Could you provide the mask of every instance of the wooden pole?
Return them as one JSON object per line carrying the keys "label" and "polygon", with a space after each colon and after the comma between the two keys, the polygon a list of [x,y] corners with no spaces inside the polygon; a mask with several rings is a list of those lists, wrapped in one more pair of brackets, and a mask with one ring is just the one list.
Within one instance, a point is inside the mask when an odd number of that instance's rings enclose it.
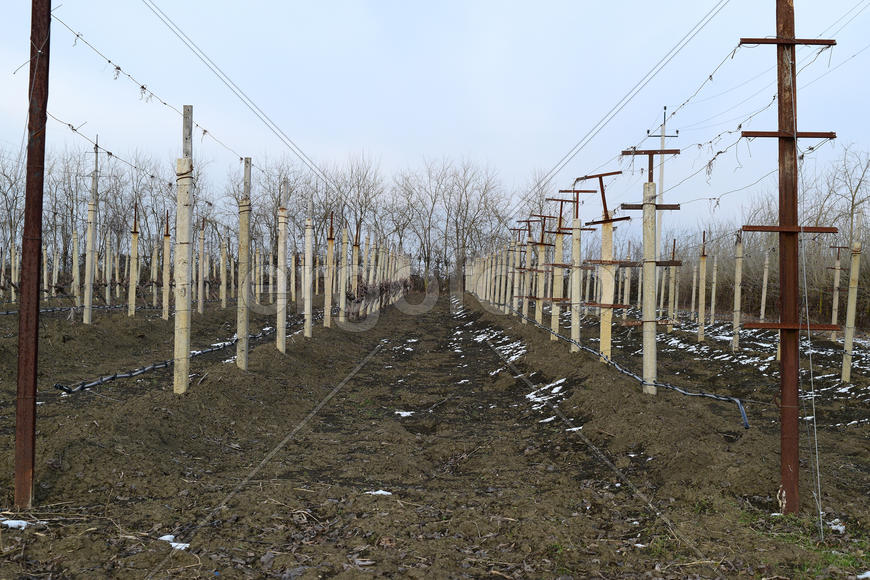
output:
{"label": "wooden pole", "polygon": [[30,509],[32,503],[35,456],[36,412],[36,390],[39,326],[39,268],[42,233],[45,144],[48,92],[50,37],[50,0],[32,0],[30,51],[30,73],[28,114],[24,224],[22,247],[22,276],[18,342],[14,496],[15,508]]}
{"label": "wooden pole", "polygon": [[847,301],[846,324],[844,334],[844,354],[841,372],[841,380],[845,383],[849,383],[851,379],[851,372],[852,354],[855,330],[856,309],[859,274],[861,250],[861,244],[859,236],[855,236],[852,246],[851,253],[851,259],[849,283]]}
{"label": "wooden pole", "polygon": [[311,218],[307,218],[305,224],[305,246],[303,286],[304,306],[304,338],[312,338],[313,317],[312,302],[313,278],[313,226]]}
{"label": "wooden pole", "polygon": [[695,319],[695,314],[697,311],[697,293],[698,271],[698,265],[694,264],[692,272],[692,288],[690,308],[691,315],[691,319]]}
{"label": "wooden pole", "polygon": [[128,317],[135,317],[136,297],[138,282],[138,275],[139,271],[138,262],[138,240],[139,236],[138,225],[138,206],[134,202],[134,214],[133,229],[131,232],[130,269],[128,288]]}
{"label": "wooden pole", "polygon": [[277,294],[276,345],[279,352],[286,353],[287,302],[287,275],[286,271],[287,255],[287,228],[288,216],[286,208],[282,207],[278,209],[278,237],[277,260]]}
{"label": "wooden pole", "polygon": [[239,239],[238,256],[237,299],[237,349],[236,364],[239,369],[246,371],[248,367],[249,333],[249,312],[251,297],[251,255],[250,222],[251,204],[250,200],[251,190],[251,158],[244,158],[244,168],[243,197],[239,204]]}
{"label": "wooden pole", "polygon": [[173,390],[176,395],[186,393],[189,384],[191,311],[191,265],[193,253],[192,226],[192,213],[193,209],[192,192],[194,186],[192,148],[193,110],[191,105],[185,105],[183,109],[183,157],[178,159],[176,163],[177,201],[176,218],[175,261],[174,265],[175,281],[174,350],[174,377]]}
{"label": "wooden pole", "polygon": [[657,376],[656,313],[655,309],[656,285],[656,187],[654,182],[646,182],[643,189],[643,258],[642,285],[643,305],[642,309],[643,377],[642,389],[644,394],[657,395],[657,390],[656,384]]}
{"label": "wooden pole", "polygon": [[733,328],[732,351],[736,352],[739,348],[739,344],[741,320],[742,290],[742,277],[744,250],[742,238],[742,234],[738,231],[735,252],[735,271],[734,294],[733,317],[732,328]]}

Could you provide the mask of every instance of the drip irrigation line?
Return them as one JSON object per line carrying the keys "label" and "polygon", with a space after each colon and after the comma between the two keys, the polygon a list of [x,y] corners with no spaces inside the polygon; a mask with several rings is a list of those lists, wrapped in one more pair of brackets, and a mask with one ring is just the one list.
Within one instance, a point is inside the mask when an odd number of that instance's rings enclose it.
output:
{"label": "drip irrigation line", "polygon": [[[533,319],[527,317],[507,304],[508,309],[512,311],[518,316],[538,327],[545,330],[560,339],[576,346],[580,349],[597,357],[614,367],[618,371],[636,380],[641,384],[645,384],[643,378],[610,358],[603,355],[599,352],[586,346],[547,327],[538,323]],[[749,429],[749,422],[742,401],[735,397],[710,393],[689,391],[675,385],[656,381],[651,385],[671,390],[687,396],[702,397],[728,402],[732,402],[736,404],[740,412],[744,428]]]}
{"label": "drip irrigation line", "polygon": [[[169,359],[128,371],[102,376],[94,380],[77,383],[73,385],[55,384],[54,388],[69,394],[80,392],[118,379],[131,378],[152,371],[167,368],[174,364],[174,359]],[[222,342],[201,350],[194,350],[190,352],[190,359],[222,350],[234,345],[239,341],[237,336],[228,341]],[[277,328],[269,327],[258,333],[248,335],[249,339],[255,340],[269,335],[275,332]],[[298,318],[287,325],[288,329],[300,323],[300,319]],[[319,319],[322,314],[314,319]]]}

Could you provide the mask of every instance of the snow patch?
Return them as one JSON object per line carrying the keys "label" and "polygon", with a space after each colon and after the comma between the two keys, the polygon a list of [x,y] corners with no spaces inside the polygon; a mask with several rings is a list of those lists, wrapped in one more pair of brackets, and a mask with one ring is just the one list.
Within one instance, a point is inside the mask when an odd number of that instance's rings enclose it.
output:
{"label": "snow patch", "polygon": [[186,550],[191,545],[188,543],[175,542],[175,536],[170,534],[162,536],[157,540],[169,542],[173,549],[180,550]]}

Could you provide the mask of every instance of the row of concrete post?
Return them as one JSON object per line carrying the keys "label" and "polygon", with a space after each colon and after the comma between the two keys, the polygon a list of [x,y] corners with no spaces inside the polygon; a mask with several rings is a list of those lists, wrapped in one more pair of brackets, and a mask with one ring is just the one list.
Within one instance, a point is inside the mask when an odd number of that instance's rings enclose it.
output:
{"label": "row of concrete post", "polygon": [[[544,326],[545,304],[549,304],[550,339],[555,340],[561,331],[562,302],[570,304],[570,351],[579,352],[581,320],[591,314],[598,317],[599,329],[598,351],[603,362],[611,358],[611,332],[614,308],[622,308],[623,324],[640,324],[643,328],[643,391],[650,394],[656,393],[656,325],[665,324],[669,333],[677,321],[679,302],[679,263],[673,260],[663,269],[657,293],[655,246],[648,242],[655,238],[655,183],[646,183],[644,194],[644,246],[642,263],[613,260],[612,223],[602,223],[601,255],[599,260],[582,260],[580,220],[575,219],[570,230],[564,228],[552,233],[552,244],[543,235],[538,239],[531,235],[531,226],[525,243],[513,241],[501,250],[469,262],[465,271],[467,289],[505,314],[520,316],[523,324],[529,320],[530,305],[534,305],[534,322]],[[697,320],[697,340],[704,341],[705,325],[714,324],[718,286],[718,260],[713,255],[708,305],[708,258],[705,242],[701,248],[698,264],[693,267],[690,319]],[[849,382],[854,334],[861,246],[856,240],[851,249],[851,264],[844,335],[844,353],[841,376],[843,382]],[[735,280],[733,296],[731,349],[736,352],[740,347],[744,249],[742,235],[738,233],[735,245]],[[837,324],[840,268],[839,250],[834,270],[834,305],[831,324]],[[760,318],[764,322],[769,270],[769,253],[765,251]],[[637,285],[637,302],[632,302],[632,268],[642,265]],[[563,264],[564,238],[571,236],[570,264]],[[642,311],[640,323],[626,320],[632,304]],[[562,297],[567,283],[568,298]],[[668,316],[661,320],[666,307]],[[836,340],[836,330],[829,337]],[[617,276],[617,265],[623,267]]]}

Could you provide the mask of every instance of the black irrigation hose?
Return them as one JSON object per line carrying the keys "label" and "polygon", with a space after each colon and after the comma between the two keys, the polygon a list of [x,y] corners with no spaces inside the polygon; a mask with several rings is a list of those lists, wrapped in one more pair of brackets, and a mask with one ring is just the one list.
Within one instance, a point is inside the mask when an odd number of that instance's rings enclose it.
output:
{"label": "black irrigation hose", "polygon": [[[155,370],[167,368],[174,364],[174,359],[168,359],[163,361],[129,371],[116,373],[109,375],[103,376],[91,381],[85,381],[72,385],[66,385],[59,383],[55,384],[54,388],[69,394],[75,393],[119,379],[130,378]],[[226,342],[201,350],[195,350],[190,352],[190,358],[219,351],[234,345],[238,342],[238,338],[236,337]],[[273,327],[255,334],[249,334],[249,339],[258,339],[273,333],[277,330]],[[297,324],[300,320],[296,320],[293,324]]]}
{"label": "black irrigation hose", "polygon": [[[646,384],[643,378],[611,359],[594,350],[550,329],[523,315],[509,305],[506,306],[517,315],[538,327],[544,329],[562,340],[575,345],[582,350],[598,357],[611,365],[620,372],[636,380],[642,384]],[[734,402],[737,406],[741,415],[744,428],[749,430],[749,422],[743,404],[739,398],[710,393],[689,391],[671,384],[655,381],[652,385],[675,391],[686,396],[691,396],[704,397],[727,402]]]}
{"label": "black irrigation hose", "polygon": [[[84,306],[70,306],[66,307],[53,307],[40,309],[39,313],[70,312],[68,311],[82,310]],[[118,304],[114,305],[93,305],[92,308],[96,310],[107,310],[124,309],[129,306],[126,304]],[[137,306],[136,311],[147,310],[161,310],[162,307],[146,306]],[[0,311],[0,315],[15,315],[19,314],[19,310],[8,310],[4,311]],[[205,303],[215,303],[221,301],[218,299],[213,300],[206,300]]]}

